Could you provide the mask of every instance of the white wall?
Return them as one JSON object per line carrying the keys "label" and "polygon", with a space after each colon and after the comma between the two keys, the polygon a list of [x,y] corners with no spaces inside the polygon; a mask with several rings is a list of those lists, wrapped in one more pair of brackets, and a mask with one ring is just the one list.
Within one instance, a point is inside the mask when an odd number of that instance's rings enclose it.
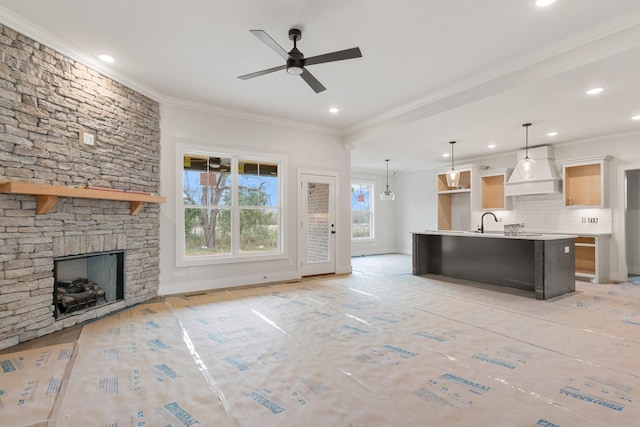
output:
{"label": "white wall", "polygon": [[[161,192],[168,198],[161,208],[160,237],[160,294],[196,291],[296,279],[300,277],[298,270],[297,219],[298,194],[297,177],[300,170],[308,170],[337,174],[337,196],[336,273],[347,273],[351,271],[350,254],[350,152],[341,145],[339,137],[309,130],[226,116],[194,109],[165,105],[161,105]],[[287,158],[287,173],[284,188],[286,195],[284,239],[285,256],[281,259],[259,262],[206,265],[191,267],[176,267],[176,203],[181,201],[182,194],[176,183],[180,179],[174,175],[182,166],[182,160],[175,147],[182,144],[196,145],[216,150],[232,149],[283,156]]]}
{"label": "white wall", "polygon": [[630,170],[627,175],[627,196],[626,227],[627,244],[626,248],[627,252],[626,257],[628,265],[628,274],[640,275],[640,170]]}
{"label": "white wall", "polygon": [[395,245],[399,253],[411,254],[411,231],[436,230],[438,225],[437,212],[437,174],[441,170],[421,170],[403,173],[396,175],[396,197],[398,201],[396,205],[396,226]]}
{"label": "white wall", "polygon": [[[640,167],[640,133],[600,138],[558,145],[554,145],[556,161],[567,160],[593,156],[608,155],[613,157],[609,163],[608,186],[610,211],[603,210],[597,213],[608,219],[612,233],[609,250],[610,258],[610,279],[622,281],[626,279],[625,242],[625,222],[622,171],[629,168]],[[396,245],[398,252],[411,254],[411,231],[430,229],[437,229],[437,207],[436,174],[447,168],[443,166],[442,170],[424,170],[399,173],[396,177]],[[551,209],[562,209],[563,221],[572,226],[575,215],[567,208],[554,206],[563,200],[557,195],[537,196],[518,196],[518,203],[514,203],[514,211],[508,215],[517,219],[535,213],[523,211],[530,210],[531,204],[539,204],[537,209],[544,209],[544,203]],[[461,163],[476,163],[495,168],[513,167],[516,162],[516,152],[474,159],[460,159]],[[555,223],[553,232],[557,232],[565,226]],[[472,223],[479,221],[474,216]],[[640,236],[629,236],[629,238],[640,238]],[[546,217],[550,222],[553,218]]]}

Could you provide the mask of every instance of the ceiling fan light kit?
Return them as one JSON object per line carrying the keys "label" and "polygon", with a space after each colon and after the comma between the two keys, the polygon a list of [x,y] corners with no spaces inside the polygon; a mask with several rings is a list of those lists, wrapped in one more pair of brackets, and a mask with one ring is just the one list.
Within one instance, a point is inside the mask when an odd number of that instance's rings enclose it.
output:
{"label": "ceiling fan light kit", "polygon": [[287,65],[287,73],[291,75],[300,75],[303,73],[304,69],[301,67],[300,67],[293,65]]}
{"label": "ceiling fan light kit", "polygon": [[240,79],[246,80],[264,75],[285,69],[289,75],[299,75],[317,94],[327,89],[307,70],[306,66],[357,58],[362,57],[361,50],[357,47],[315,56],[309,58],[305,58],[303,53],[297,48],[297,42],[302,38],[302,33],[300,29],[293,28],[289,30],[289,39],[293,41],[293,48],[288,52],[276,42],[263,30],[251,30],[249,31],[285,60],[285,64],[283,65],[248,74],[237,77]]}

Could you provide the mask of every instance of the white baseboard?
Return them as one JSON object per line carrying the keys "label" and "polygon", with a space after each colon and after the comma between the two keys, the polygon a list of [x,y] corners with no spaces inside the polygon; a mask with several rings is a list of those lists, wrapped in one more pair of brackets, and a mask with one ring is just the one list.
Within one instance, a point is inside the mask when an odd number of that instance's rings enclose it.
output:
{"label": "white baseboard", "polygon": [[300,280],[302,276],[295,272],[286,272],[266,275],[262,274],[243,276],[234,276],[233,278],[221,279],[217,279],[213,278],[199,281],[190,281],[187,283],[173,283],[165,286],[161,285],[158,292],[159,295],[166,295],[225,289],[246,286],[250,286],[288,281]]}

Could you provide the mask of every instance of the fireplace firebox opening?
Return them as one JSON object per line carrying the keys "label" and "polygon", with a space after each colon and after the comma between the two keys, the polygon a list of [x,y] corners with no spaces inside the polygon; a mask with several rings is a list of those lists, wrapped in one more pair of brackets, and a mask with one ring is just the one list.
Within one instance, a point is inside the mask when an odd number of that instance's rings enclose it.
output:
{"label": "fireplace firebox opening", "polygon": [[58,319],[82,310],[124,299],[124,251],[112,251],[54,258],[54,286],[53,295],[54,317]]}

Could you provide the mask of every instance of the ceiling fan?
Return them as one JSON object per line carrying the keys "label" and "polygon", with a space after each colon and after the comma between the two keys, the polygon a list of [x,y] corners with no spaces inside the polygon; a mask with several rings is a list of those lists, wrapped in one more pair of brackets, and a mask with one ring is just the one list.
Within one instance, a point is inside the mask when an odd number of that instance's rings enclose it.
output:
{"label": "ceiling fan", "polygon": [[263,30],[249,30],[254,35],[284,59],[286,64],[256,72],[240,76],[237,78],[244,80],[253,78],[281,70],[286,69],[287,73],[294,75],[300,75],[305,82],[317,93],[324,91],[326,88],[304,67],[317,64],[344,60],[362,57],[361,51],[358,47],[337,51],[308,58],[305,58],[302,52],[297,49],[297,43],[301,38],[302,32],[298,29],[294,28],[289,30],[289,39],[293,41],[293,49],[288,52],[276,42]]}

